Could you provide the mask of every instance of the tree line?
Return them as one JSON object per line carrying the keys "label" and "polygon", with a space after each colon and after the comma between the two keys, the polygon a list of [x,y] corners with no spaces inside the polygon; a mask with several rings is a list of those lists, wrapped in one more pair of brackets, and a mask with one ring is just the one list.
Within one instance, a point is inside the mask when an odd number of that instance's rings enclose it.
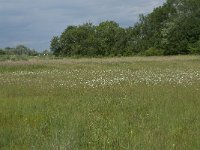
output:
{"label": "tree line", "polygon": [[23,45],[19,45],[15,47],[8,47],[1,49],[0,50],[0,55],[22,55],[33,56],[37,56],[39,54],[36,50],[32,49],[29,48]]}
{"label": "tree line", "polygon": [[154,9],[153,12],[147,15],[140,15],[139,20],[134,26],[126,28],[120,27],[119,24],[113,21],[104,21],[97,25],[93,25],[92,23],[85,23],[81,25],[77,26],[68,26],[60,36],[55,36],[52,38],[50,48],[54,55],[59,56],[120,56],[143,55],[166,55],[189,54],[200,54],[200,0],[168,0],[163,5]]}
{"label": "tree line", "polygon": [[50,50],[45,50],[41,52],[36,51],[38,50],[32,49],[31,49],[27,47],[24,45],[18,45],[15,47],[10,47],[0,48],[0,56],[10,56],[14,55],[19,56],[43,56],[52,55],[52,52],[48,51]]}

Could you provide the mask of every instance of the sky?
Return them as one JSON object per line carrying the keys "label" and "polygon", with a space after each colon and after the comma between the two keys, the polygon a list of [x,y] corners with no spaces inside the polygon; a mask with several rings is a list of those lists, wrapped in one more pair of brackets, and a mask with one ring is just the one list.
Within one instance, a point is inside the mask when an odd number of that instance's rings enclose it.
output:
{"label": "sky", "polygon": [[50,43],[52,36],[59,36],[64,30],[69,25],[79,25],[87,22],[91,22],[97,24],[103,21],[110,20],[115,21],[123,27],[133,26],[137,22],[139,14],[146,14],[151,12],[154,8],[163,4],[166,0],[0,0],[0,47],[3,48],[8,46],[11,47],[22,44],[31,48],[33,48],[39,51],[42,51],[49,48]]}

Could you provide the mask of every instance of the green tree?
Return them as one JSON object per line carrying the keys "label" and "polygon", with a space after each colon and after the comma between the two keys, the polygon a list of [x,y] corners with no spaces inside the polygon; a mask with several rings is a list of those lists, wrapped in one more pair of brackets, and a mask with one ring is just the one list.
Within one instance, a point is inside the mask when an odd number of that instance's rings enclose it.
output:
{"label": "green tree", "polygon": [[97,50],[98,50],[97,42],[95,38],[95,26],[94,26],[90,23],[85,23],[85,24],[78,26],[69,26],[62,34],[60,38],[61,43],[61,47],[63,51],[64,55],[70,56],[77,55],[85,56],[88,55],[95,55]]}
{"label": "green tree", "polygon": [[13,49],[14,54],[19,55],[29,55],[30,53],[30,49],[27,47],[23,45],[17,45],[19,46],[15,46],[17,47]]}
{"label": "green tree", "polygon": [[61,52],[61,49],[60,40],[58,36],[54,36],[51,41],[50,49],[53,54],[57,56],[59,56]]}
{"label": "green tree", "polygon": [[[97,38],[99,45],[100,43],[99,47],[100,53],[105,56],[114,55],[116,55],[120,53],[121,48],[120,46],[124,41],[120,40],[123,38],[120,38],[122,36],[123,37],[124,33],[124,29],[118,26],[120,25],[113,21],[106,21],[101,23],[96,27],[96,30]],[[122,48],[123,50],[123,46],[122,44]]]}
{"label": "green tree", "polygon": [[166,22],[164,27],[163,28],[161,33],[162,37],[162,48],[165,49],[165,54],[169,55],[174,54],[186,54],[190,53],[188,45],[195,42],[199,39],[200,31],[200,16],[199,12],[200,6],[200,1],[194,0],[189,0],[191,1],[185,0],[169,0],[168,3],[175,11],[174,11],[173,15],[171,15],[170,19]]}

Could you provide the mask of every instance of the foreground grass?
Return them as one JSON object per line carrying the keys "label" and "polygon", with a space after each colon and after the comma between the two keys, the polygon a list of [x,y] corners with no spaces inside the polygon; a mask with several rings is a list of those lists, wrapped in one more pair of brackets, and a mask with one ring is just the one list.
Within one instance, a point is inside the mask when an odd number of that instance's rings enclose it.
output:
{"label": "foreground grass", "polygon": [[2,62],[0,65],[0,149],[42,149],[46,150],[65,149],[111,149],[116,150],[127,149],[181,149],[200,149],[200,99],[200,60],[198,57],[188,56],[184,57],[180,56],[178,57],[161,57],[139,58],[85,59],[71,60],[54,60],[50,61],[46,60],[30,60],[27,62]]}

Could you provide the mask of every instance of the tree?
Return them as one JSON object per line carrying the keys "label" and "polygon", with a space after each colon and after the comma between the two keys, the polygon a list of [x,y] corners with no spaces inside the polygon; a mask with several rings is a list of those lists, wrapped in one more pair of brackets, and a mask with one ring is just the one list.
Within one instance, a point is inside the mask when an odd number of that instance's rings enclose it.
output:
{"label": "tree", "polygon": [[15,46],[17,47],[13,50],[16,55],[29,55],[31,50],[27,47],[23,45],[17,45],[19,46]]}
{"label": "tree", "polygon": [[54,36],[51,41],[50,49],[53,54],[57,56],[59,56],[61,52],[61,49],[60,40],[58,36]]}
{"label": "tree", "polygon": [[62,51],[63,49],[63,54],[68,56],[79,55],[84,56],[89,55],[93,56],[98,55],[97,52],[98,49],[97,42],[95,34],[95,26],[94,26],[90,23],[85,23],[85,24],[78,26],[69,26],[62,34],[60,38],[61,45]]}
{"label": "tree", "polygon": [[169,55],[176,54],[187,54],[190,52],[189,49],[189,44],[198,41],[200,33],[200,16],[199,12],[200,8],[200,1],[196,0],[189,0],[191,1],[185,0],[169,0],[168,3],[175,11],[168,21],[169,22],[166,22],[164,27],[162,30],[162,38],[163,36],[162,43],[162,48],[165,49],[165,54]]}
{"label": "tree", "polygon": [[100,45],[99,50],[101,51],[100,53],[105,56],[108,56],[112,54],[112,55],[116,55],[120,53],[120,49],[122,49],[119,47],[121,43],[125,42],[120,39],[122,39],[121,36],[123,37],[124,31],[116,22],[112,21],[107,21],[100,23],[96,28],[97,40],[99,41]]}
{"label": "tree", "polygon": [[77,27],[75,26],[68,26],[62,34],[61,33],[60,40],[61,49],[61,54],[64,56],[70,56],[72,55],[72,51],[74,46],[74,43],[76,43],[76,33]]}

